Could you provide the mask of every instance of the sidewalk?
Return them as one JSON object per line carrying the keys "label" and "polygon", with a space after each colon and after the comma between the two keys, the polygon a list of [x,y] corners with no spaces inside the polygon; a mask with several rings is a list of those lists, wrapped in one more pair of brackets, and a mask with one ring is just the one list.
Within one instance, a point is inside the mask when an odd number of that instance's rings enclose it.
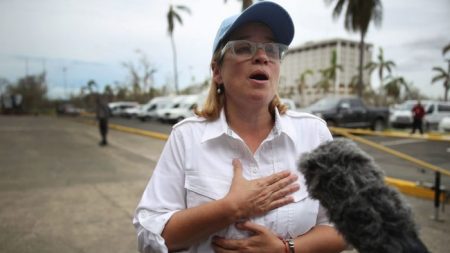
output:
{"label": "sidewalk", "polygon": [[[112,130],[109,135],[110,145],[104,148],[98,147],[99,135],[96,127],[65,119],[42,117],[0,117],[0,252],[20,253],[25,252],[96,252],[137,252],[135,231],[131,223],[132,215],[164,145],[164,141]],[[420,229],[420,235],[432,253],[441,253],[448,252],[447,245],[450,234],[450,213],[448,209],[440,215],[447,221],[438,223],[428,218],[434,213],[432,201],[406,197],[414,212],[416,221]]]}

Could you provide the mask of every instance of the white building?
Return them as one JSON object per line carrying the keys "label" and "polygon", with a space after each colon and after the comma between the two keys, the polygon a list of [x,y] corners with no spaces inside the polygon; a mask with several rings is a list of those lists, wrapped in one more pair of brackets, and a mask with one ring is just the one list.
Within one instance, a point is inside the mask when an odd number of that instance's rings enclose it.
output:
{"label": "white building", "polygon": [[[281,96],[290,96],[302,106],[307,105],[326,95],[322,90],[315,88],[315,84],[321,80],[320,70],[328,68],[331,64],[332,51],[336,51],[337,60],[337,64],[342,66],[342,71],[337,71],[335,83],[330,88],[328,93],[335,94],[352,94],[356,92],[349,87],[351,83],[357,81],[359,61],[359,42],[342,39],[331,39],[327,40],[314,42],[308,42],[299,46],[290,48],[282,62],[280,77],[279,92]],[[305,80],[306,86],[304,90],[304,94],[299,94],[298,90],[299,76],[307,70],[311,70],[314,74],[306,76]],[[372,60],[372,45],[365,43],[364,66]],[[364,69],[363,76],[363,81],[365,85],[370,85],[370,75],[368,71]]]}

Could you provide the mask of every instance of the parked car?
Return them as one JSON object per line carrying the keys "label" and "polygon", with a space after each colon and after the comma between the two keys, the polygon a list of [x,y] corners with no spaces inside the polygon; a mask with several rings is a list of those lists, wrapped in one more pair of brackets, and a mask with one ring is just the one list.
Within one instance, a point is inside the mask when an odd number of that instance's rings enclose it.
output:
{"label": "parked car", "polygon": [[[441,119],[447,116],[450,116],[450,102],[439,101],[429,100],[422,100],[421,103],[425,110],[426,114],[424,118],[423,122],[425,129],[430,130],[436,129]],[[389,122],[392,127],[411,127],[413,120],[412,109],[417,102],[417,100],[408,100],[403,103],[394,107],[391,111]]]}
{"label": "parked car", "polygon": [[165,108],[169,105],[172,98],[173,97],[156,97],[152,99],[149,102],[143,106],[142,107],[137,114],[137,118],[138,118],[142,121],[150,120],[152,119],[156,119],[158,110]]}
{"label": "parked car", "polygon": [[174,106],[163,111],[163,115],[161,115],[162,121],[174,123],[181,121],[184,119],[195,115],[194,111],[198,106],[203,104],[207,96],[201,95],[189,95],[181,98],[179,103]]}
{"label": "parked car", "polygon": [[62,104],[57,107],[56,111],[58,115],[64,115],[77,116],[84,112],[84,110],[80,108],[78,108],[71,104],[65,103],[67,104]]}
{"label": "parked car", "polygon": [[450,116],[448,116],[443,118],[442,118],[439,123],[438,126],[438,131],[441,132],[446,133],[450,133]]}
{"label": "parked car", "polygon": [[308,112],[309,112],[322,118],[326,121],[328,126],[333,126],[353,128],[372,128],[373,130],[380,131],[384,129],[387,124],[389,115],[389,108],[374,108],[366,106],[360,98],[356,97],[344,97],[334,96],[332,97],[326,97],[319,100],[317,102],[302,110]]}
{"label": "parked car", "polygon": [[122,101],[117,101],[119,102],[114,102],[108,103],[108,106],[110,110],[111,114],[111,116],[123,116],[125,115],[125,111],[126,109],[136,107],[140,105],[136,102]]}

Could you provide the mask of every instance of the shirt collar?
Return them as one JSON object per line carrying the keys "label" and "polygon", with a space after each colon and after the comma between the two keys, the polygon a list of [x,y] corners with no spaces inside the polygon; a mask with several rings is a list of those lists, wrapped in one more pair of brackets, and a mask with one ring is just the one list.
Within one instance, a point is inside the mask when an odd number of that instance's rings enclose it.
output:
{"label": "shirt collar", "polygon": [[273,131],[274,136],[278,136],[282,133],[283,133],[288,137],[295,143],[296,138],[297,134],[294,128],[294,123],[291,118],[287,114],[281,115],[279,113],[278,108],[275,107],[275,123]]}
{"label": "shirt collar", "polygon": [[[217,138],[223,135],[232,135],[232,132],[227,123],[225,113],[223,107],[220,113],[220,115],[218,119],[207,123],[204,134],[202,136],[202,143],[212,139]],[[276,137],[284,133],[293,141],[296,139],[296,133],[293,124],[292,119],[286,115],[280,115],[278,110],[279,109],[275,108],[275,122],[274,127],[272,131],[273,136]]]}
{"label": "shirt collar", "polygon": [[202,140],[201,141],[202,143],[207,141],[229,133],[229,128],[227,123],[226,120],[224,109],[222,108],[218,119],[213,121],[208,121],[204,132],[202,136]]}

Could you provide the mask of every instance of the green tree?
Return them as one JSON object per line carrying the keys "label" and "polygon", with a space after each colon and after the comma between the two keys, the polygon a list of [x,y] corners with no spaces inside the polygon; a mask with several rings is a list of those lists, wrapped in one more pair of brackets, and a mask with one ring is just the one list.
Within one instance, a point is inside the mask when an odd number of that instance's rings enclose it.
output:
{"label": "green tree", "polygon": [[360,40],[359,71],[357,92],[359,97],[362,97],[364,89],[363,78],[364,48],[365,48],[364,44],[365,38],[370,24],[372,20],[377,26],[381,24],[382,16],[382,7],[381,0],[325,0],[328,4],[335,3],[333,10],[333,19],[338,19],[340,15],[346,5],[345,16],[345,21],[344,21],[346,30],[360,33]]}
{"label": "green tree", "polygon": [[47,100],[46,96],[48,91],[46,83],[46,75],[44,71],[42,74],[36,75],[28,75],[18,80],[17,84],[13,85],[9,85],[7,88],[7,93],[12,94],[20,94],[22,97],[22,110],[27,113],[37,113],[43,109],[46,104]]}
{"label": "green tree", "polygon": [[177,56],[175,43],[173,34],[174,34],[175,23],[177,20],[179,24],[182,25],[183,23],[182,19],[178,11],[183,11],[189,14],[191,13],[190,9],[186,6],[182,5],[175,5],[170,4],[168,14],[167,12],[168,31],[171,41],[172,49],[173,53],[174,75],[175,90],[178,95],[178,79],[177,60]]}

